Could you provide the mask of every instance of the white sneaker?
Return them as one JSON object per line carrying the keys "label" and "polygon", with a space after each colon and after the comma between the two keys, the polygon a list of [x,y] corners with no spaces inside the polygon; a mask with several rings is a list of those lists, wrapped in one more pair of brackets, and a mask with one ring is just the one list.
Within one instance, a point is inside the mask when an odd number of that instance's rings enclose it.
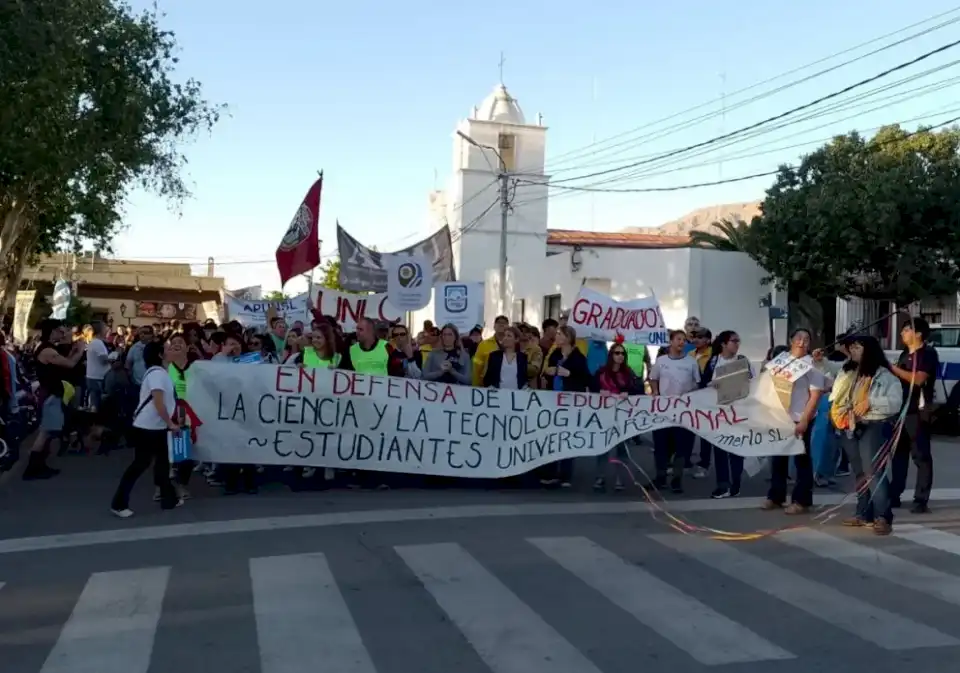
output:
{"label": "white sneaker", "polygon": [[302,477],[306,479],[312,478],[316,473],[316,468],[310,467],[305,467],[302,472]]}
{"label": "white sneaker", "polygon": [[692,475],[694,479],[702,479],[708,477],[708,472],[704,467],[698,466],[694,468]]}
{"label": "white sneaker", "polygon": [[130,508],[126,508],[121,510],[112,509],[110,510],[113,515],[119,518],[124,519],[132,517],[134,513]]}

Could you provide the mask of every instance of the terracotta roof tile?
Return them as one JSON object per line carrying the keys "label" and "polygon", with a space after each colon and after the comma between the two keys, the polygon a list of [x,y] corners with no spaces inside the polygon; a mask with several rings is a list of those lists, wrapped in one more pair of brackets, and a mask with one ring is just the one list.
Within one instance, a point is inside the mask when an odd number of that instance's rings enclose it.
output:
{"label": "terracotta roof tile", "polygon": [[684,235],[668,235],[626,232],[593,232],[576,230],[548,229],[547,245],[594,247],[643,248],[670,248],[689,247],[691,243],[689,237]]}

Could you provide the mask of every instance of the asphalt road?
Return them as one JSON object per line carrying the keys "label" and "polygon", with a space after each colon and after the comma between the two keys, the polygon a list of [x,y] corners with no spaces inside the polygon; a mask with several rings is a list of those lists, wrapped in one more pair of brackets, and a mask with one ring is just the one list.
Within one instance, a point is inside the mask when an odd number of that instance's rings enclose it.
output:
{"label": "asphalt road", "polygon": [[[651,515],[634,493],[595,495],[585,487],[562,493],[469,490],[295,493],[268,487],[260,495],[225,497],[201,489],[182,509],[160,513],[150,500],[151,486],[144,480],[133,504],[139,515],[123,522],[107,515],[106,504],[127,456],[68,458],[63,476],[45,483],[7,482],[0,493],[0,666],[2,673],[297,673],[310,670],[350,673],[631,673],[642,671],[759,673],[775,666],[780,673],[849,670],[901,673],[906,665],[933,673],[954,673],[960,652],[960,501],[960,492],[947,482],[952,446],[943,447],[938,496],[932,515],[898,517],[893,538],[877,538],[867,531],[757,511],[757,497],[713,501],[697,498],[713,484],[696,481],[688,497],[670,501],[669,510],[701,526],[747,532],[803,523],[811,525],[753,542],[719,542],[700,535],[682,535]],[[748,493],[762,495],[765,480],[759,476]],[[839,501],[840,495],[819,492],[818,502]]]}

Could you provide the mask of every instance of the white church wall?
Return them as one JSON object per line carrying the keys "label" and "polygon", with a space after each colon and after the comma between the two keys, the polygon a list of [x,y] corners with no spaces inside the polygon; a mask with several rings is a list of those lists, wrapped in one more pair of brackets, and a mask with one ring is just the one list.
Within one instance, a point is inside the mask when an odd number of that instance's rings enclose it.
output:
{"label": "white church wall", "polygon": [[[715,336],[724,330],[736,330],[741,338],[741,352],[752,360],[761,360],[765,355],[769,345],[768,309],[760,307],[760,298],[771,290],[760,281],[767,275],[747,254],[700,249],[690,249],[690,277],[688,303],[690,314],[698,317],[703,325],[711,330]],[[786,321],[775,321],[777,343],[786,343]]]}
{"label": "white church wall", "polygon": [[[682,326],[688,311],[687,306],[690,253],[688,249],[658,250],[615,248],[586,248],[580,251],[580,266],[575,272],[571,265],[572,250],[543,258],[541,262],[508,267],[507,308],[519,300],[524,300],[526,321],[539,326],[545,316],[544,300],[546,296],[560,294],[563,309],[571,307],[583,283],[587,279],[609,283],[610,295],[616,299],[623,300],[657,294],[665,320],[671,326]],[[485,316],[495,316],[497,311],[499,280],[496,270],[487,273],[485,300]]]}

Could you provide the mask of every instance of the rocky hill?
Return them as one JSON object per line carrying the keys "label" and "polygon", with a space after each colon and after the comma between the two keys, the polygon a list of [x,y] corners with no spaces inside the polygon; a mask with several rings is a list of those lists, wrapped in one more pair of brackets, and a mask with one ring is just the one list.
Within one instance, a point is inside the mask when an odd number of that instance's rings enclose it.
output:
{"label": "rocky hill", "polygon": [[654,233],[664,235],[686,235],[693,231],[709,231],[713,223],[722,219],[741,219],[748,222],[759,213],[760,201],[753,202],[715,205],[695,210],[680,218],[655,227],[628,227],[622,231],[633,233]]}

